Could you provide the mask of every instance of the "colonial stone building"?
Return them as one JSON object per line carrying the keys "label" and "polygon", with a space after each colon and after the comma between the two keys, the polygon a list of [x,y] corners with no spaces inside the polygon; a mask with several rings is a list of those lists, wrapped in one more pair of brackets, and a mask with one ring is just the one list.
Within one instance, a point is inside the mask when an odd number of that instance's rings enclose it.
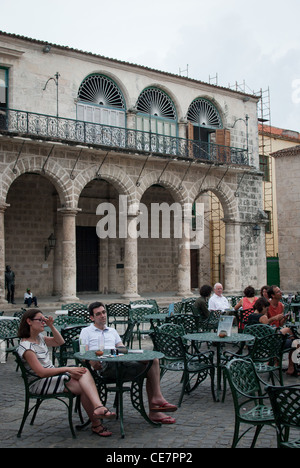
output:
{"label": "colonial stone building", "polygon": [[299,252],[300,232],[299,212],[300,206],[299,188],[300,160],[300,145],[287,148],[277,151],[272,154],[275,162],[276,178],[276,191],[278,224],[278,244],[281,288],[286,292],[294,294],[300,290],[300,256]]}
{"label": "colonial stone building", "polygon": [[[257,97],[195,80],[73,49],[1,32],[0,41],[0,300],[5,301],[4,282],[5,265],[11,265],[16,275],[16,294],[20,297],[28,286],[39,296],[59,295],[62,301],[74,301],[83,291],[114,292],[128,299],[149,292],[175,291],[179,296],[189,296],[191,288],[216,279],[212,275],[215,238],[211,225],[211,193],[221,205],[225,247],[222,280],[228,293],[240,291],[250,283],[257,288],[265,283],[266,271],[262,178],[259,168],[257,110]],[[185,228],[181,236],[175,235],[178,225],[194,225],[201,230],[201,217],[208,220],[203,225],[203,244],[191,245]],[[170,208],[170,220],[164,210],[157,230],[152,217],[152,207]],[[204,205],[204,215],[197,212],[196,202]],[[170,235],[164,235],[164,226],[170,222]],[[111,232],[103,236],[104,226]],[[171,209],[180,206],[181,212]]]}

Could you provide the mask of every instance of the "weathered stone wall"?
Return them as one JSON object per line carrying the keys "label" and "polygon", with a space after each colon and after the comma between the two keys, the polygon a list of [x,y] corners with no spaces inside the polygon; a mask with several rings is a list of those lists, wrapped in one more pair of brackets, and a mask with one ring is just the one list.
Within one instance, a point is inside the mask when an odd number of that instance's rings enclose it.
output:
{"label": "weathered stone wall", "polygon": [[281,287],[283,291],[288,292],[295,293],[300,290],[300,256],[299,252],[300,230],[300,221],[299,216],[300,204],[299,191],[300,145],[294,149],[284,150],[275,153],[276,186],[278,224],[278,232],[279,254]]}

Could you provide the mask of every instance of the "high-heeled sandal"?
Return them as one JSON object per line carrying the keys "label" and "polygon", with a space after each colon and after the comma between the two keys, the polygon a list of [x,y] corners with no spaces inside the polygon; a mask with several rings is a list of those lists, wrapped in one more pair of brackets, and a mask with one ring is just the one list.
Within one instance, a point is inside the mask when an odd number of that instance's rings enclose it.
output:
{"label": "high-heeled sandal", "polygon": [[[100,424],[96,426],[92,426],[92,430],[93,434],[95,434],[101,437],[108,437],[112,435],[112,432],[110,431],[105,427],[101,424]],[[97,427],[102,427],[102,430],[96,431],[93,429],[99,428]]]}
{"label": "high-heeled sandal", "polygon": [[[116,413],[110,411],[103,405],[101,405],[95,408],[94,409],[93,417],[96,419],[107,419],[109,420],[116,419]],[[101,414],[95,414],[95,410],[99,409],[97,408],[105,408],[104,412]]]}

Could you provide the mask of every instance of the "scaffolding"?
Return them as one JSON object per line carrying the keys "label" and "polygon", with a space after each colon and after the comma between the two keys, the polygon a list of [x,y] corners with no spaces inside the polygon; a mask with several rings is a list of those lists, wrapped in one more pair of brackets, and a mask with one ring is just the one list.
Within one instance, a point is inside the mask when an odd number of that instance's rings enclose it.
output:
{"label": "scaffolding", "polygon": [[264,210],[268,217],[268,223],[266,227],[266,257],[276,257],[275,240],[274,217],[274,202],[273,179],[273,159],[271,155],[272,151],[272,134],[271,119],[270,96],[270,91],[269,88],[263,92],[262,88],[256,95],[260,98],[258,104],[258,122],[261,126],[259,133],[259,144],[260,166],[264,173]]}
{"label": "scaffolding", "polygon": [[[268,217],[268,222],[266,226],[266,254],[267,258],[276,257],[277,255],[275,243],[274,212],[273,175],[272,140],[270,94],[269,88],[264,91],[261,88],[259,92],[252,91],[244,82],[241,84],[236,83],[229,87],[238,91],[251,93],[259,98],[257,109],[257,114],[258,122],[261,126],[259,134],[259,146],[260,168],[264,173],[264,185],[263,189],[264,203],[264,210]],[[210,245],[211,277],[212,283],[220,281],[225,282],[224,274],[225,252],[225,228],[222,220],[223,216],[221,203],[215,195],[211,192],[209,220],[210,232]]]}

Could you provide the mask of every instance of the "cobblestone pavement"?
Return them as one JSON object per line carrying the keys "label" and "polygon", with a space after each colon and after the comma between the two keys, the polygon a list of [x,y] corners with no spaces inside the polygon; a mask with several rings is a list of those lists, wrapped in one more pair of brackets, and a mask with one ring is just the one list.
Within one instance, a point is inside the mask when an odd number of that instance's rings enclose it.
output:
{"label": "cobblestone pavement", "polygon": [[[234,429],[234,412],[232,398],[228,389],[225,403],[214,403],[211,395],[209,379],[202,383],[194,393],[185,396],[182,405],[175,414],[178,423],[171,425],[166,425],[156,428],[149,425],[132,407],[129,396],[125,394],[124,412],[125,430],[125,439],[120,438],[119,421],[109,421],[106,425],[114,432],[111,438],[101,438],[92,434],[89,427],[77,433],[77,438],[73,440],[69,428],[65,406],[59,402],[44,402],[38,413],[35,423],[32,427],[27,421],[21,438],[16,437],[24,408],[23,383],[20,372],[16,372],[16,366],[12,355],[9,355],[7,363],[0,364],[0,390],[1,394],[0,409],[0,448],[85,448],[126,449],[163,449],[224,448],[230,448]],[[169,372],[163,378],[161,384],[164,395],[173,403],[178,402],[181,385],[179,374]],[[257,448],[276,448],[275,428],[265,427],[262,431],[257,444]],[[252,431],[238,444],[242,448],[250,447]],[[113,408],[114,394],[109,394],[107,406]],[[297,383],[297,379],[285,377],[287,384]],[[143,343],[144,347],[150,346],[150,339],[146,338]],[[78,415],[74,414],[74,424],[79,424]]]}

